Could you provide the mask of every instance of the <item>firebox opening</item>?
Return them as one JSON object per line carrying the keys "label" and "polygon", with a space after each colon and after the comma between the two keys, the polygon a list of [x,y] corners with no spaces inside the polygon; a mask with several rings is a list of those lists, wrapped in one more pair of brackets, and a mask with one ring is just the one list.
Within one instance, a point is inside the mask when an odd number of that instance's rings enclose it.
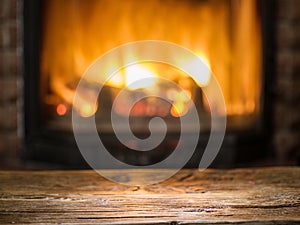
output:
{"label": "firebox opening", "polygon": [[[259,113],[259,101],[261,80],[261,40],[259,18],[256,1],[248,1],[224,0],[194,1],[190,0],[182,1],[162,1],[158,0],[144,1],[131,0],[115,3],[107,0],[95,1],[63,1],[55,0],[44,2],[41,59],[41,91],[45,126],[54,127],[68,124],[65,129],[70,129],[70,123],[63,122],[69,119],[72,106],[84,117],[96,114],[100,105],[91,105],[88,99],[96,97],[91,88],[81,91],[82,103],[79,105],[72,105],[76,86],[79,80],[93,61],[106,52],[119,45],[141,40],[160,40],[173,42],[191,50],[200,57],[216,76],[221,86],[224,95],[229,121],[228,125],[230,129],[244,130],[253,127]],[[210,74],[204,74],[195,81],[191,81],[188,75],[167,66],[148,63],[144,63],[131,66],[121,71],[106,83],[107,89],[107,96],[114,97],[119,88],[128,88],[128,99],[123,99],[125,104],[115,105],[114,111],[120,114],[126,110],[126,101],[144,91],[166,89],[163,85],[159,86],[155,81],[159,77],[170,79],[178,84],[184,89],[184,93],[169,89],[167,94],[174,104],[170,107],[154,99],[149,99],[136,105],[132,110],[131,115],[140,117],[159,116],[180,117],[188,112],[188,98],[190,97],[195,101],[201,102],[204,111],[209,113],[210,109],[204,96],[195,92],[201,92],[200,88],[208,83]],[[141,78],[148,78],[148,84],[134,87],[134,81]],[[120,56],[124,61],[135,57],[129,51]],[[193,61],[182,59],[182,63],[193,65]],[[107,109],[101,109],[101,113],[107,113],[111,110]],[[111,104],[107,102],[101,104],[101,108]],[[87,83],[91,85],[93,81],[88,79]]]}
{"label": "firebox opening", "polygon": [[[202,90],[210,82],[211,74],[215,75],[221,87],[226,105],[226,112],[220,110],[218,114],[227,116],[227,133],[221,153],[221,166],[235,161],[237,144],[245,143],[238,151],[244,151],[246,155],[254,155],[241,149],[248,148],[249,138],[239,139],[241,135],[256,131],[261,120],[264,101],[262,102],[263,91],[262,56],[263,52],[261,26],[260,1],[234,0],[186,0],[182,1],[172,0],[131,0],[114,2],[109,0],[91,0],[87,1],[75,0],[65,1],[43,1],[37,5],[27,3],[27,7],[35,12],[30,25],[32,30],[39,20],[40,28],[30,34],[37,43],[30,43],[35,47],[35,54],[29,59],[33,78],[26,87],[31,95],[27,98],[30,103],[30,113],[34,112],[36,116],[30,128],[26,158],[42,160],[82,167],[83,161],[77,150],[72,132],[71,116],[73,107],[81,117],[95,116],[97,126],[100,138],[107,147],[112,149],[111,154],[120,160],[130,164],[145,165],[158,161],[171,154],[178,140],[179,128],[179,119],[189,113],[191,100],[196,105],[203,135],[200,137],[198,149],[190,165],[196,167],[207,141],[206,135],[210,130],[210,107]],[[73,105],[74,94],[78,83],[89,66],[99,57],[111,49],[126,43],[144,40],[158,40],[171,42],[187,48],[197,55],[211,72],[205,72],[199,77],[193,79],[187,74],[177,68],[162,63],[146,62],[137,63],[121,69],[110,79],[103,83],[104,87],[98,97],[95,90],[96,80],[84,80],[84,87],[78,91],[81,101],[79,105]],[[149,155],[137,154],[122,146],[114,136],[111,124],[111,112],[122,118],[129,110],[131,131],[139,138],[147,138],[149,134],[148,124],[151,119],[157,116],[163,118],[167,125],[169,133],[163,143]],[[165,101],[154,97],[148,97],[136,102],[132,108],[127,108],[138,96],[156,91],[163,93],[169,101]],[[136,57],[129,52],[121,53],[120,58],[125,62]],[[185,65],[196,66],[192,59],[181,58],[180,62]],[[178,85],[180,89],[172,88],[162,81],[164,79],[170,80]],[[125,90],[123,98],[115,105],[115,100],[121,90]],[[146,83],[136,83],[138,77],[146,79]],[[98,103],[92,105],[90,99],[96,98]],[[128,146],[135,145],[132,140],[128,140]],[[213,107],[218,108],[218,102],[215,102]],[[215,90],[209,90],[211,94]]]}

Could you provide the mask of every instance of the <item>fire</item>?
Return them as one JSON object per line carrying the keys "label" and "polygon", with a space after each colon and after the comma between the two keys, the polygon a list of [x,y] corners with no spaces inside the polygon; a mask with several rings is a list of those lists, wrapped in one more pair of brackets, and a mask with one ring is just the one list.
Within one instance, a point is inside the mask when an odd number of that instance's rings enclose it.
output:
{"label": "fire", "polygon": [[82,117],[89,117],[93,115],[97,112],[98,108],[97,97],[97,93],[89,88],[88,87],[85,89],[77,90],[77,97],[76,95],[78,105],[74,104],[73,105],[73,106]]}
{"label": "fire", "polygon": [[79,114],[83,117],[89,117],[95,114],[97,110],[98,107],[97,104],[95,106],[91,104],[84,104],[80,106],[78,110]]}
{"label": "fire", "polygon": [[[41,64],[42,79],[50,81],[50,91],[61,98],[64,104],[71,105],[83,116],[92,116],[100,106],[95,103],[94,94],[85,89],[78,93],[81,102],[77,105],[73,105],[76,85],[86,69],[95,59],[116,46],[130,42],[142,40],[161,40],[173,42],[188,48],[201,58],[203,65],[199,65],[192,59],[179,59],[182,64],[203,70],[201,76],[192,78],[199,87],[209,87],[212,70],[221,86],[226,103],[227,115],[251,115],[257,113],[259,109],[261,58],[261,50],[260,27],[256,1],[243,0],[239,1],[184,1],[138,0],[118,1],[117,5],[112,0],[84,1],[69,1],[53,0],[45,2]],[[107,81],[106,85],[115,88],[127,88],[130,92],[142,89],[160,89],[156,81],[159,76],[164,77],[184,86],[189,81],[187,75],[179,72],[175,73],[150,65],[135,64],[124,69]],[[173,105],[168,112],[173,116],[180,116],[188,113],[189,105],[182,93],[177,93],[173,99]],[[150,112],[155,105],[148,107],[141,104],[135,112],[137,114]],[[184,95],[193,98],[192,86],[188,84],[184,89]],[[129,51],[120,56],[125,62],[133,57]],[[206,111],[210,110],[204,96],[202,100]],[[219,108],[218,101],[211,107]],[[137,80],[145,78],[142,83]],[[215,90],[208,90],[211,94]],[[94,83],[91,79],[88,83]],[[173,54],[168,52],[162,54]]]}
{"label": "fire", "polygon": [[210,80],[211,75],[210,66],[209,60],[204,56],[201,54],[194,53],[199,57],[202,62],[202,64],[199,64],[198,60],[195,58],[187,59],[183,59],[181,62],[183,67],[185,67],[187,66],[196,70],[200,70],[201,72],[201,74],[196,77],[193,77],[193,78],[199,87],[204,87],[208,85]]}
{"label": "fire", "polygon": [[172,116],[177,117],[179,117],[185,114],[186,112],[183,102],[176,102],[171,108],[170,112]]}
{"label": "fire", "polygon": [[[128,96],[122,97],[121,103],[114,108],[117,113],[122,115],[130,109],[126,108],[136,99],[130,96],[135,92],[142,92],[155,96],[158,92],[172,103],[172,105],[169,109],[169,106],[160,102],[153,97],[149,99],[138,102],[131,110],[131,115],[138,116],[159,116],[163,117],[170,115],[177,117],[181,116],[187,113],[189,109],[192,96],[192,89],[193,87],[189,76],[182,71],[179,70],[170,66],[159,63],[143,63],[131,65],[119,71],[115,76],[119,77],[118,81],[114,83],[114,77],[107,81],[107,85],[116,88],[121,87],[127,90]],[[170,81],[179,85],[175,88],[167,82]],[[117,82],[122,79],[122,83]]]}
{"label": "fire", "polygon": [[125,85],[128,89],[133,90],[137,89],[150,87],[154,85],[155,83],[155,79],[157,75],[153,72],[152,72],[150,68],[144,67],[143,66],[138,64],[134,64],[125,68]]}
{"label": "fire", "polygon": [[67,107],[63,104],[58,104],[56,110],[58,115],[62,116],[66,114],[67,110]]}
{"label": "fire", "polygon": [[192,96],[190,91],[188,90],[183,90],[179,92],[175,91],[171,91],[167,94],[169,94],[169,98],[173,101],[173,104],[170,110],[170,114],[174,117],[179,117],[184,115],[188,112],[189,106],[190,101]]}

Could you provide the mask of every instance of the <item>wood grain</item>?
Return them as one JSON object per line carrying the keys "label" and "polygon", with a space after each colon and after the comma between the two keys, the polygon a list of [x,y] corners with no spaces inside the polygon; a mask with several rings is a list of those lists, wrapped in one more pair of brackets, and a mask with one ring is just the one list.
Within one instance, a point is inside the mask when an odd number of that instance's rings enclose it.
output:
{"label": "wood grain", "polygon": [[204,171],[192,170],[182,170],[170,179],[158,184],[141,187],[116,184],[103,178],[94,171],[0,171],[0,223],[79,224],[213,224],[300,224],[300,167],[275,167],[269,168],[218,170],[209,169]]}

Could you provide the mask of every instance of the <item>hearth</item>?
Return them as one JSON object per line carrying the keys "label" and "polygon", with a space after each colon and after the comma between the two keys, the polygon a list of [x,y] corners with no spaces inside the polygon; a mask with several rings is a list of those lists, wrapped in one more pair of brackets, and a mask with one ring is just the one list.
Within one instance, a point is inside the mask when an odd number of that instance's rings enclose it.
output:
{"label": "hearth", "polygon": [[[207,143],[210,130],[210,109],[205,96],[201,90],[210,79],[211,74],[205,74],[197,80],[191,78],[182,71],[161,63],[139,63],[123,69],[105,84],[96,105],[92,105],[85,96],[94,96],[92,80],[85,80],[88,89],[80,91],[83,100],[81,105],[72,105],[77,84],[93,61],[111,49],[129,42],[145,40],[159,40],[172,42],[183,46],[194,52],[215,75],[219,82],[223,92],[227,110],[227,133],[219,155],[213,165],[230,167],[254,160],[267,154],[267,147],[269,123],[268,115],[270,106],[266,99],[269,94],[268,81],[272,72],[272,65],[265,59],[271,55],[273,41],[272,18],[274,7],[269,1],[224,0],[220,1],[208,0],[161,1],[157,0],[140,1],[134,0],[114,2],[106,0],[92,1],[71,0],[67,1],[51,0],[53,1],[24,1],[24,79],[25,101],[25,132],[26,148],[23,156],[28,159],[51,162],[74,168],[82,168],[87,166],[78,150],[73,136],[71,120],[73,107],[78,114],[83,117],[95,116],[101,139],[112,155],[121,161],[134,165],[147,165],[157,162],[171,154],[177,144],[180,133],[179,118],[189,113],[189,97],[195,102],[201,123],[201,133],[197,149],[186,167],[197,167]],[[151,89],[164,91],[173,105],[156,98],[147,98],[137,103],[130,111],[131,128],[136,137],[143,138],[149,136],[148,123],[154,117],[158,116],[163,118],[168,128],[167,136],[159,146],[150,152],[138,152],[126,147],[118,140],[113,131],[110,119],[111,111],[122,118],[131,100]],[[122,104],[112,106],[115,98],[122,88],[127,90],[127,97],[121,101]],[[155,82],[161,78],[171,80],[179,85],[184,91],[173,89],[166,84]],[[131,85],[139,75],[146,77],[151,82],[143,86]],[[126,51],[122,57],[126,60],[135,56]],[[134,141],[128,139],[128,145],[135,145]],[[182,59],[182,63],[191,63],[186,59]],[[222,117],[224,112],[219,112]]]}

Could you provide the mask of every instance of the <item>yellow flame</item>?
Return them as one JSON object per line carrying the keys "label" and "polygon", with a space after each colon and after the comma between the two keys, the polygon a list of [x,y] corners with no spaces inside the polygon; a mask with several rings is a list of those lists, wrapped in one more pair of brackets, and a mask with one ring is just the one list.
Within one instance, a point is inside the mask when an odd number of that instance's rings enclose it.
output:
{"label": "yellow flame", "polygon": [[96,92],[95,91],[88,88],[80,88],[82,89],[77,89],[76,97],[75,98],[77,99],[74,99],[73,106],[79,114],[83,117],[89,117],[93,115],[97,112],[98,108],[98,104],[97,99],[98,97]]}
{"label": "yellow flame", "polygon": [[172,105],[170,112],[172,116],[177,117],[184,116],[182,115],[186,114],[187,111],[185,106],[183,102],[179,101]]}
{"label": "yellow flame", "polygon": [[79,114],[83,117],[89,117],[95,114],[97,110],[98,106],[98,104],[95,105],[86,103],[86,104],[81,105],[78,110]]}
{"label": "yellow flame", "polygon": [[170,114],[175,117],[179,117],[185,115],[188,111],[189,107],[189,103],[191,99],[191,92],[188,90],[182,90],[184,91],[176,92],[174,91],[171,98],[174,101],[170,110]]}
{"label": "yellow flame", "polygon": [[127,88],[133,90],[137,89],[150,87],[154,85],[156,76],[154,72],[151,71],[151,68],[148,68],[142,65],[136,64],[135,64],[125,68],[125,84]]}
{"label": "yellow flame", "polygon": [[188,59],[183,59],[181,63],[182,63],[182,67],[184,68],[188,67],[193,69],[196,71],[200,71],[200,73],[194,73],[194,74],[193,78],[199,87],[204,87],[208,85],[211,77],[210,66],[209,60],[202,54],[200,55],[196,53],[196,54],[200,59],[202,62],[202,64],[199,64],[199,59],[192,57],[194,58]]}
{"label": "yellow flame", "polygon": [[201,72],[201,76],[197,77],[196,82],[197,82],[199,86],[207,86],[210,80],[211,76],[211,72],[210,69],[211,71],[210,63],[208,59],[209,58],[207,58],[203,56],[199,56],[203,63],[207,68],[203,68],[203,70]]}
{"label": "yellow flame", "polygon": [[109,79],[108,80],[106,83],[108,86],[119,88],[122,88],[124,85],[124,77],[119,73],[118,73],[116,74]]}

